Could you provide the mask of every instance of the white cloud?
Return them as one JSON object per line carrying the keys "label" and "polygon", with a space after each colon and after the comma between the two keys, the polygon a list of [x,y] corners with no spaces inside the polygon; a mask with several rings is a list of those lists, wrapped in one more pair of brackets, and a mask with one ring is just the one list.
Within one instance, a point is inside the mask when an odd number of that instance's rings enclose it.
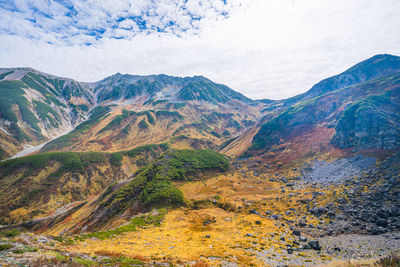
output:
{"label": "white cloud", "polygon": [[[0,64],[5,67],[28,66],[53,74],[74,78],[81,81],[95,81],[117,72],[137,74],[163,73],[180,76],[193,75],[204,75],[217,82],[223,83],[253,98],[284,98],[303,92],[322,79],[340,72],[360,61],[379,53],[390,53],[400,55],[400,0],[339,0],[335,1],[325,0],[316,1],[306,0],[252,0],[240,8],[240,0],[228,1],[226,5],[216,1],[193,0],[188,2],[185,10],[179,8],[183,2],[166,0],[155,6],[149,1],[98,1],[94,4],[74,0],[73,4],[79,12],[77,25],[70,25],[69,19],[56,15],[65,11],[61,5],[53,9],[44,4],[36,5],[37,10],[50,13],[65,27],[57,30],[58,24],[46,18],[40,18],[44,28],[38,31],[34,24],[24,22],[23,18],[27,16],[34,17],[29,8],[32,3],[46,3],[39,1],[21,1],[17,3],[26,14],[2,12],[0,16],[0,25],[18,33],[14,36],[0,30]],[[115,13],[128,17],[142,14],[142,10],[149,10],[150,16],[143,16],[150,25],[166,26],[171,20],[175,23],[164,33],[143,31],[139,32],[137,23],[129,18],[117,23]],[[78,28],[85,26],[91,28],[102,28],[106,30],[100,39],[83,34],[84,30]],[[190,19],[189,14],[207,18],[199,21]],[[61,39],[66,33],[70,34],[64,45]],[[228,12],[229,18],[220,17],[221,12]],[[36,35],[34,39],[27,39],[27,35]],[[89,41],[93,46],[80,45]],[[112,39],[123,36],[128,39]],[[114,24],[119,27],[111,28]]]}

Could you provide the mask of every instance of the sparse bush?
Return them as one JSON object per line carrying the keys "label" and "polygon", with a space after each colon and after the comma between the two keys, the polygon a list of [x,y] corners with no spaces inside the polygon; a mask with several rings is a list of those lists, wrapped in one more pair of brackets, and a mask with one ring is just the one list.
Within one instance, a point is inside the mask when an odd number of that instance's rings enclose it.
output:
{"label": "sparse bush", "polygon": [[15,229],[11,229],[7,230],[4,230],[0,231],[0,236],[3,237],[14,237],[18,236],[21,232],[19,230]]}
{"label": "sparse bush", "polygon": [[77,257],[78,258],[73,258],[73,262],[74,261],[85,266],[94,266],[95,264],[95,262],[91,260],[87,259],[85,259]]}
{"label": "sparse bush", "polygon": [[13,247],[11,246],[13,245],[8,244],[0,244],[0,251],[7,250]]}

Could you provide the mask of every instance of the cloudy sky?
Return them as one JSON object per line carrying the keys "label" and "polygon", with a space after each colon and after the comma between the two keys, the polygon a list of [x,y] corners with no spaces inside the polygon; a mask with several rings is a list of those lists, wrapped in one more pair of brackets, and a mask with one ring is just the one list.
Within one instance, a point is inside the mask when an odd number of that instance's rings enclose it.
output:
{"label": "cloudy sky", "polygon": [[400,54],[400,0],[394,0],[182,0],[4,0],[0,0],[0,67],[13,67],[28,66],[49,73],[82,81],[96,81],[117,72],[143,75],[163,73],[178,76],[203,75],[217,82],[225,84],[251,98],[264,98],[281,99],[306,91],[319,80],[341,72],[358,62],[380,53]]}

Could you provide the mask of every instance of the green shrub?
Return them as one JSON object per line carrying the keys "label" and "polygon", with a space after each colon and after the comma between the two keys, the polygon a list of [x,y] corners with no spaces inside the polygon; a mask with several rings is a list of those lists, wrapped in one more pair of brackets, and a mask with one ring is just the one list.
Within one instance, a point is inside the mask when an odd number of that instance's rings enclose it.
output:
{"label": "green shrub", "polygon": [[124,116],[122,115],[117,115],[115,118],[102,129],[98,132],[100,133],[104,132],[113,128],[116,126],[119,126],[124,119]]}
{"label": "green shrub", "polygon": [[11,229],[7,230],[4,230],[0,231],[0,236],[3,237],[14,237],[18,236],[21,232],[19,230],[15,229]]}
{"label": "green shrub", "polygon": [[8,171],[17,170],[25,167],[31,169],[31,171],[39,170],[44,168],[52,162],[57,162],[61,163],[60,168],[51,176],[59,176],[67,172],[79,173],[83,173],[84,167],[89,165],[91,163],[100,163],[105,162],[106,158],[104,154],[100,152],[47,152],[23,157],[0,162],[0,168],[4,173]]}
{"label": "green shrub", "polygon": [[141,129],[148,129],[149,127],[149,126],[145,119],[143,119],[139,122],[138,127]]}
{"label": "green shrub", "polygon": [[221,135],[214,131],[209,132],[216,137],[219,138],[221,137]]}
{"label": "green shrub", "polygon": [[179,109],[184,107],[188,104],[184,102],[181,103],[174,103],[174,107],[175,109]]}
{"label": "green shrub", "polygon": [[14,72],[12,71],[7,72],[2,74],[0,74],[0,80],[4,79],[5,77]]}
{"label": "green shrub", "polygon": [[89,111],[89,107],[87,105],[83,104],[79,105],[78,104],[78,108],[81,110],[86,112]]}
{"label": "green shrub", "polygon": [[12,106],[16,104],[18,107],[21,114],[23,120],[29,124],[33,129],[39,133],[42,131],[37,124],[39,121],[35,116],[29,109],[30,105],[29,101],[24,97],[25,92],[21,89],[28,87],[23,82],[19,81],[10,81],[6,80],[0,82],[0,114],[2,118],[11,122],[18,122],[17,116],[12,109]]}
{"label": "green shrub", "polygon": [[164,205],[182,205],[184,202],[183,193],[169,181],[152,181],[146,185],[140,195],[141,200],[143,204],[147,206],[163,204]]}
{"label": "green shrub", "polygon": [[13,245],[8,244],[0,244],[0,251],[7,250],[13,247],[11,246]]}
{"label": "green shrub", "polygon": [[129,232],[137,231],[137,228],[145,226],[150,225],[160,226],[165,217],[167,211],[163,209],[158,209],[158,215],[143,215],[139,217],[135,217],[130,220],[128,224],[113,229],[85,234],[80,236],[77,236],[74,238],[83,240],[84,239],[93,237],[98,238],[102,240],[106,239],[111,238],[116,235],[120,235],[124,233]]}
{"label": "green shrub", "polygon": [[161,118],[162,117],[171,118],[175,118],[181,120],[185,117],[178,112],[176,111],[161,110],[157,110],[159,111],[156,111],[156,116]]}
{"label": "green shrub", "polygon": [[121,153],[112,153],[114,154],[110,154],[110,156],[109,160],[111,165],[115,166],[120,167],[122,166],[122,162],[123,156]]}
{"label": "green shrub", "polygon": [[127,206],[130,201],[137,199],[144,205],[148,207],[152,206],[167,205],[179,205],[183,204],[183,195],[181,191],[173,185],[171,181],[180,181],[191,180],[195,175],[197,178],[199,173],[209,170],[226,171],[229,167],[229,162],[224,156],[210,150],[173,150],[165,152],[157,161],[139,170],[135,175],[135,177],[130,183],[126,184],[116,191],[113,192],[106,202],[101,205],[112,206],[114,211],[123,210]]}
{"label": "green shrub", "polygon": [[92,266],[96,265],[94,261],[87,259],[85,259],[77,257],[78,258],[73,258],[73,262],[74,260],[75,262],[85,266]]}
{"label": "green shrub", "polygon": [[4,149],[0,147],[0,160],[4,159],[8,157],[9,157],[9,155]]}

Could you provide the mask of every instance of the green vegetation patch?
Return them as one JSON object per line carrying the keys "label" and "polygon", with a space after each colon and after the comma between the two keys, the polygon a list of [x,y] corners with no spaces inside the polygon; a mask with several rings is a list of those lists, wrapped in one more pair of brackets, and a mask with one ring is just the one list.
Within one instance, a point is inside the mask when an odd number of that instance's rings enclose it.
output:
{"label": "green vegetation patch", "polygon": [[127,225],[121,226],[117,228],[103,231],[95,232],[90,233],[77,236],[73,236],[75,240],[79,240],[81,241],[85,239],[94,237],[102,240],[111,238],[117,235],[120,235],[127,232],[137,231],[138,228],[151,225],[160,226],[165,217],[167,210],[163,209],[159,209],[157,215],[152,215],[150,214],[132,218]]}
{"label": "green vegetation patch", "polygon": [[4,150],[4,149],[0,147],[0,160],[4,159],[9,157],[9,156],[8,152]]}
{"label": "green vegetation patch", "polygon": [[151,144],[142,146],[126,151],[124,151],[119,153],[123,153],[123,154],[133,158],[134,157],[145,152],[150,152],[155,150],[160,149],[163,151],[165,151],[169,148],[168,144]]}
{"label": "green vegetation patch", "polygon": [[149,128],[149,126],[145,119],[142,119],[138,124],[138,126],[139,128],[144,130]]}
{"label": "green vegetation patch", "polygon": [[184,107],[188,104],[184,102],[179,102],[181,103],[174,103],[173,107],[176,109],[179,109]]}
{"label": "green vegetation patch", "polygon": [[21,232],[19,230],[15,229],[7,229],[9,230],[4,230],[0,231],[0,237],[14,237],[18,236]]}
{"label": "green vegetation patch", "polygon": [[2,74],[0,74],[0,80],[4,79],[5,77],[14,72],[12,71],[7,72]]}
{"label": "green vegetation patch", "polygon": [[58,113],[52,108],[48,105],[44,103],[34,100],[33,101],[36,111],[38,115],[41,119],[49,122],[52,127],[56,128],[59,126],[61,119]]}
{"label": "green vegetation patch", "polygon": [[24,96],[24,90],[21,89],[27,87],[23,82],[19,81],[0,81],[0,115],[3,119],[14,123],[12,127],[15,132],[19,141],[28,140],[26,135],[20,132],[21,131],[17,125],[18,119],[17,114],[13,111],[12,107],[17,104],[18,109],[21,114],[22,119],[28,124],[38,133],[38,137],[42,137],[40,134],[41,130],[38,125],[37,125],[39,121],[34,114],[30,111],[29,107],[31,106],[28,100]]}
{"label": "green vegetation patch", "polygon": [[149,112],[147,114],[146,112],[147,119],[150,124],[155,125],[155,119],[153,115]]}
{"label": "green vegetation patch", "polygon": [[27,168],[31,171],[37,171],[42,169],[49,165],[53,162],[57,162],[61,163],[60,168],[51,176],[58,176],[63,174],[67,172],[78,173],[83,173],[85,167],[86,167],[91,163],[98,163],[105,162],[106,158],[104,154],[99,152],[49,152],[47,153],[43,153],[9,160],[1,162],[0,165],[1,173],[6,173],[12,171],[19,170],[23,168]]}
{"label": "green vegetation patch", "polygon": [[[342,148],[357,147],[361,146],[365,148],[371,148],[376,147],[382,137],[379,133],[379,131],[370,131],[366,136],[365,134],[359,135],[357,132],[361,122],[365,124],[364,128],[377,129],[391,129],[391,133],[386,135],[387,138],[392,137],[394,140],[399,138],[398,122],[400,118],[398,111],[400,107],[399,102],[400,99],[399,94],[391,91],[388,91],[383,94],[377,95],[371,95],[363,99],[352,104],[344,110],[335,128],[335,134],[330,142]],[[375,125],[379,121],[379,126]]]}
{"label": "green vegetation patch", "polygon": [[122,161],[123,157],[122,153],[112,153],[114,154],[110,154],[109,158],[110,164],[114,166],[121,167],[122,165]]}
{"label": "green vegetation patch", "polygon": [[11,244],[0,244],[0,251],[7,250],[13,247]]}
{"label": "green vegetation patch", "polygon": [[158,204],[169,205],[173,205],[185,203],[184,202],[183,192],[176,187],[169,181],[152,181],[146,185],[141,193],[139,197],[145,206],[160,205]]}
{"label": "green vegetation patch", "polygon": [[108,123],[105,127],[100,130],[99,133],[101,133],[114,128],[116,126],[120,126],[123,120],[124,120],[124,116],[122,115],[118,115],[113,118],[115,119],[112,119],[112,121]]}
{"label": "green vegetation patch", "polygon": [[156,116],[162,118],[162,117],[169,118],[176,118],[180,120],[181,120],[185,117],[179,113],[180,112],[175,111],[159,110],[157,111],[156,112]]}
{"label": "green vegetation patch", "polygon": [[160,99],[162,100],[156,100],[151,103],[153,106],[157,106],[156,105],[168,102],[168,100],[164,99]]}
{"label": "green vegetation patch", "polygon": [[170,150],[166,152],[156,161],[139,170],[133,180],[112,193],[111,195],[102,205],[108,207],[112,207],[113,212],[117,212],[125,208],[131,200],[139,200],[145,207],[158,206],[178,206],[184,203],[183,195],[181,191],[175,187],[172,181],[186,181],[196,179],[202,172],[211,170],[216,171],[226,171],[229,167],[229,162],[224,156],[211,150],[186,150]]}

